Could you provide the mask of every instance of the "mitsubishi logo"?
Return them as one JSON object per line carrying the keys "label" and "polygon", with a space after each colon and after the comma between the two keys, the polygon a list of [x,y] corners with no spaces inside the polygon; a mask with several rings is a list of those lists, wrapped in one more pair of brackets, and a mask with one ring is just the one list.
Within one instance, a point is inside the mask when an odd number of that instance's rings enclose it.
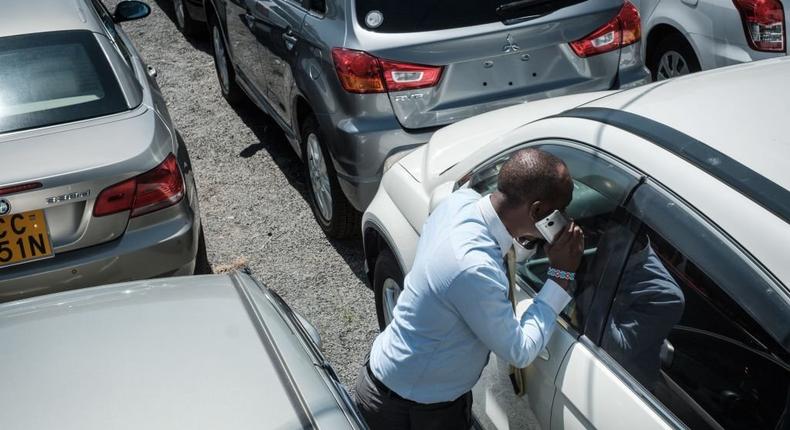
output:
{"label": "mitsubishi logo", "polygon": [[515,43],[513,38],[511,34],[508,34],[506,38],[506,45],[503,46],[503,51],[507,53],[515,52],[520,50],[520,49],[519,45]]}
{"label": "mitsubishi logo", "polygon": [[5,215],[10,212],[11,207],[8,201],[4,199],[0,199],[0,216]]}

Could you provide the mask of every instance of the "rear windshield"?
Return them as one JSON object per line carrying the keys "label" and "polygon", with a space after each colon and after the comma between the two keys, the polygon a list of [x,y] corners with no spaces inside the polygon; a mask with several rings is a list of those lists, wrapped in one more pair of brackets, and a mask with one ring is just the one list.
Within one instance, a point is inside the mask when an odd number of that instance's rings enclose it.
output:
{"label": "rear windshield", "polygon": [[[356,0],[356,11],[359,23],[364,28],[371,31],[386,33],[400,33],[441,30],[472,26],[502,21],[508,23],[513,20],[544,15],[564,7],[581,2],[583,0],[560,0],[552,1],[540,0],[528,2],[517,2],[513,0]],[[497,12],[497,7],[508,5],[504,10]]]}
{"label": "rear windshield", "polygon": [[0,133],[46,126],[117,113],[128,109],[119,85],[109,64],[93,34],[88,31],[67,31],[33,34],[0,38]]}

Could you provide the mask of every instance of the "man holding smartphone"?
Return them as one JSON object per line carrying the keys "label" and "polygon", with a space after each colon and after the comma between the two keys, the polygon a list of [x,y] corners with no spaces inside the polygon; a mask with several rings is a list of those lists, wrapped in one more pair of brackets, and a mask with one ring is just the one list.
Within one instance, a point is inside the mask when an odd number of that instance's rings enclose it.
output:
{"label": "man holding smartphone", "polygon": [[437,207],[427,220],[420,238],[413,268],[407,275],[391,323],[375,340],[368,360],[361,370],[356,385],[357,404],[371,429],[469,429],[471,425],[471,390],[478,380],[491,351],[518,368],[527,367],[546,345],[554,328],[556,317],[571,299],[569,292],[583,254],[583,233],[573,222],[568,222],[545,247],[550,264],[549,279],[520,320],[515,316],[508,295],[509,286],[504,257],[515,247],[522,254],[531,252],[521,242],[545,242],[536,224],[558,210],[562,212],[572,200],[573,183],[566,165],[556,157],[538,149],[526,149],[517,152],[503,165],[498,176],[498,190],[484,197],[470,189],[459,189]]}

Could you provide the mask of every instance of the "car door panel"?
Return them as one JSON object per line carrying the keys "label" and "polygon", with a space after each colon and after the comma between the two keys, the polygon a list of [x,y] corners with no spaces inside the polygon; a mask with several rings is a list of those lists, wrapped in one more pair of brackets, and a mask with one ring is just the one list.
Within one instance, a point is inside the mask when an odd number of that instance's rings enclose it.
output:
{"label": "car door panel", "polygon": [[[733,245],[725,234],[685,202],[652,180],[647,180],[634,193],[627,207],[641,223],[626,266],[641,268],[642,273],[653,273],[646,278],[623,275],[608,314],[608,326],[616,330],[605,332],[600,344],[602,358],[618,361],[613,368],[621,368],[635,384],[635,392],[650,390],[645,400],[659,406],[667,420],[676,420],[693,429],[718,429],[787,428],[787,416],[790,405],[790,366],[787,361],[787,323],[788,308],[785,292],[739,247]],[[616,335],[622,328],[631,333],[626,344],[620,341]]]}
{"label": "car door panel", "polygon": [[575,342],[563,362],[557,377],[557,392],[552,409],[551,429],[632,429],[649,430],[670,429],[674,428],[634,391],[632,384],[627,383],[606,363],[585,342]]}
{"label": "car door panel", "polygon": [[[508,363],[492,353],[489,361],[473,391],[475,402],[473,406],[475,415],[484,428],[499,429],[548,428],[552,401],[554,396],[554,379],[566,353],[575,341],[576,335],[562,321],[558,321],[557,326],[546,347],[526,370],[526,394],[520,397],[515,394],[510,378],[510,368]],[[520,289],[516,291],[517,303],[516,313],[522,316],[534,299]]]}
{"label": "car door panel", "polygon": [[290,126],[292,122],[291,101],[295,86],[293,71],[296,66],[300,30],[307,12],[301,5],[291,0],[255,0],[255,13],[259,23],[259,37],[261,41],[261,66],[264,71],[267,93],[271,107],[274,111],[284,122]]}
{"label": "car door panel", "polygon": [[227,0],[226,10],[227,41],[232,60],[237,72],[248,84],[252,85],[259,95],[265,95],[265,82],[261,80],[264,72],[261,66],[261,49],[257,34],[259,32],[256,16],[254,10],[256,0]]}

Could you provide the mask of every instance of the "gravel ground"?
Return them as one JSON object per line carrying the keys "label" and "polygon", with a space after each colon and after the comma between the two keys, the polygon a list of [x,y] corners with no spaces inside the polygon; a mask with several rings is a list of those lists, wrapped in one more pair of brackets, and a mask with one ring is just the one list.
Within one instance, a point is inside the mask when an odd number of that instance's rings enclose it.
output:
{"label": "gravel ground", "polygon": [[[323,350],[345,385],[352,386],[359,366],[378,331],[372,292],[365,286],[361,240],[338,241],[328,239],[314,220],[307,198],[300,161],[273,120],[250,105],[235,110],[221,97],[208,40],[186,40],[176,28],[170,0],[149,1],[154,11],[144,20],[124,23],[123,27],[147,63],[157,69],[159,83],[175,123],[187,144],[195,169],[209,258],[214,268],[247,265],[257,279],[278,292],[291,306],[314,324],[322,336]],[[118,0],[110,0],[105,2],[111,11]]]}

